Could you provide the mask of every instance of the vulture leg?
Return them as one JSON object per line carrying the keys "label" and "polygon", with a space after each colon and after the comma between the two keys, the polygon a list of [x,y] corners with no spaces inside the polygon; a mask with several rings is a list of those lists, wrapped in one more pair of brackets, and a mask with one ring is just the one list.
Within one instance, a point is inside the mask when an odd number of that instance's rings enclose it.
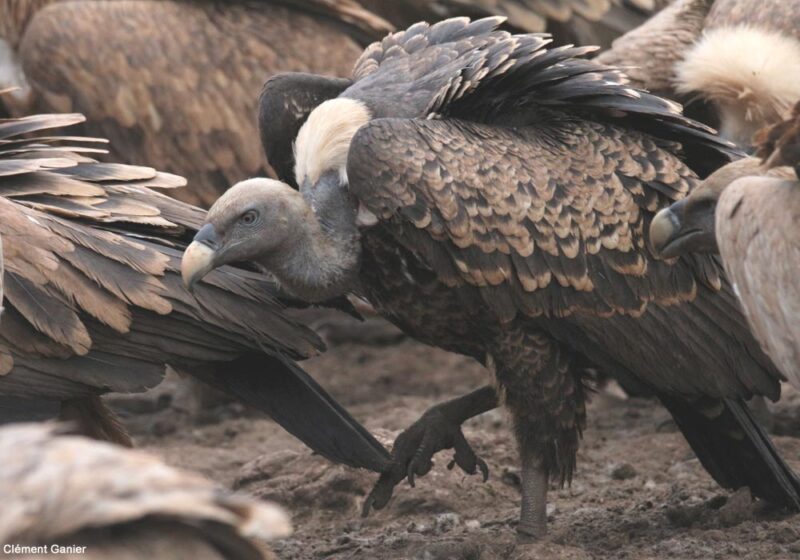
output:
{"label": "vulture leg", "polygon": [[120,420],[102,401],[99,395],[83,397],[66,400],[62,402],[59,416],[59,420],[71,423],[75,426],[75,433],[94,439],[111,442],[126,447],[134,447],[131,440]]}
{"label": "vulture leg", "polygon": [[380,509],[386,505],[391,497],[395,486],[406,477],[413,488],[415,476],[422,476],[428,473],[433,466],[432,457],[441,450],[453,448],[455,452],[453,460],[448,464],[448,470],[457,465],[468,474],[474,474],[480,469],[484,481],[488,480],[488,468],[485,462],[477,456],[465,438],[460,426],[467,420],[498,406],[497,395],[493,386],[485,386],[466,395],[433,406],[419,419],[397,437],[392,450],[392,462],[382,474],[364,504],[362,513],[365,517],[371,508]]}
{"label": "vulture leg", "polygon": [[579,438],[585,423],[585,399],[583,382],[568,352],[549,336],[541,332],[533,332],[511,327],[498,334],[490,351],[495,363],[496,377],[505,397],[505,403],[512,415],[522,461],[521,484],[522,499],[520,519],[517,530],[523,540],[540,538],[546,534],[546,500],[549,477],[557,477],[562,486],[570,481],[574,470]]}
{"label": "vulture leg", "polygon": [[522,496],[520,517],[517,530],[522,539],[537,539],[545,536],[547,529],[547,517],[546,510],[549,475],[543,459],[538,449],[520,449],[522,465],[521,484],[521,492]]}

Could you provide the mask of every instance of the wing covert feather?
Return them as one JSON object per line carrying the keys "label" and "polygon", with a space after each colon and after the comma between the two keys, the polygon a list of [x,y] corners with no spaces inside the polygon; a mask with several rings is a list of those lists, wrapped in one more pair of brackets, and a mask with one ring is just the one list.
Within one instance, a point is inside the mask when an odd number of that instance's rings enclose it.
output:
{"label": "wing covert feather", "polygon": [[420,254],[447,285],[475,285],[504,320],[517,314],[565,316],[579,310],[595,314],[640,313],[649,301],[671,303],[692,298],[696,291],[695,268],[712,284],[719,268],[704,261],[701,268],[688,259],[676,262],[657,261],[649,254],[645,232],[655,210],[686,195],[698,177],[661,143],[643,135],[588,121],[570,123],[569,132],[544,126],[513,129],[453,120],[378,119],[363,127],[353,139],[348,160],[349,187],[368,209],[394,228],[401,241]]}

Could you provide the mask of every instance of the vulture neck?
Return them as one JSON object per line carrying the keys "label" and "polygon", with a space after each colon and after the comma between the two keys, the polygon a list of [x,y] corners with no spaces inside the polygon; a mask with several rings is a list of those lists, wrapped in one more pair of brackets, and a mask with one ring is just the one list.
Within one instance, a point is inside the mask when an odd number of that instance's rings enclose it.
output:
{"label": "vulture neck", "polygon": [[360,260],[360,238],[356,222],[356,212],[346,187],[339,184],[338,174],[325,177],[313,191],[304,193],[304,213],[293,218],[298,227],[287,248],[276,258],[271,259],[274,265],[268,267],[286,289],[305,301],[318,302],[334,298],[353,290],[357,282]]}

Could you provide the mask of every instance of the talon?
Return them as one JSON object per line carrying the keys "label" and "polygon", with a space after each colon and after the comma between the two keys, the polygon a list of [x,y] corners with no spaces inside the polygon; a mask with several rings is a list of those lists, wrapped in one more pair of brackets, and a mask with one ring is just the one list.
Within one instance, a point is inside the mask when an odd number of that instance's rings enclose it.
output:
{"label": "talon", "polygon": [[407,478],[410,485],[413,489],[415,486],[415,478],[414,465],[414,461],[412,461],[409,465],[407,471]]}
{"label": "talon", "polygon": [[448,463],[447,468],[448,470],[452,470],[456,464],[456,460],[454,459]]}
{"label": "talon", "polygon": [[362,507],[361,516],[363,518],[369,517],[368,516],[372,507],[373,499],[371,495],[367,497]]}
{"label": "talon", "polygon": [[484,460],[478,457],[477,460],[478,466],[482,474],[483,480],[484,483],[488,481],[489,475],[489,471],[488,466]]}

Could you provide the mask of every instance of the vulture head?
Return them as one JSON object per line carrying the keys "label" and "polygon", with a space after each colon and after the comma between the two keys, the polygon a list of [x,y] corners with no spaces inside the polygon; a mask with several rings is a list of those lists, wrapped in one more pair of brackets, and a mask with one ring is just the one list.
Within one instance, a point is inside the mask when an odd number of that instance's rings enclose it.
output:
{"label": "vulture head", "polygon": [[[315,214],[309,201],[302,195],[287,184],[269,178],[254,178],[240,182],[224,193],[208,212],[206,222],[184,253],[181,267],[184,282],[190,289],[211,270],[226,264],[241,262],[249,262],[274,275],[285,288],[301,299],[312,302],[324,301],[346,293],[355,282],[360,254],[357,232],[353,226],[353,235],[336,236],[335,231]],[[338,184],[334,178],[324,177],[323,183]]]}
{"label": "vulture head", "polygon": [[757,158],[745,158],[720,168],[708,177],[685,198],[660,211],[653,219],[650,226],[650,242],[655,253],[664,258],[672,258],[688,252],[713,253],[718,252],[715,234],[715,212],[717,203],[722,192],[734,181],[739,178],[760,173],[761,163]]}
{"label": "vulture head", "polygon": [[326,101],[313,110],[297,135],[294,145],[294,176],[300,192],[283,182],[264,178],[254,178],[238,183],[221,196],[209,211],[206,222],[184,254],[182,268],[184,282],[190,287],[212,269],[233,262],[250,262],[273,274],[287,290],[305,301],[320,302],[340,296],[351,290],[357,279],[361,251],[358,225],[373,224],[376,218],[360,210],[347,189],[347,156],[351,140],[361,126],[369,122],[370,114],[364,103],[350,99],[340,98]]}
{"label": "vulture head", "polygon": [[[800,168],[797,164],[800,159],[800,101],[792,109],[791,118],[760,130],[753,138],[758,157],[744,158],[726,165],[710,175],[685,198],[660,211],[653,219],[650,226],[650,242],[654,252],[663,258],[672,258],[688,252],[719,252],[716,237],[716,217],[717,204],[723,192],[739,179],[759,177],[767,180],[763,184],[769,184],[769,177],[793,180],[800,176]],[[752,185],[759,185],[759,181],[752,181]]]}

